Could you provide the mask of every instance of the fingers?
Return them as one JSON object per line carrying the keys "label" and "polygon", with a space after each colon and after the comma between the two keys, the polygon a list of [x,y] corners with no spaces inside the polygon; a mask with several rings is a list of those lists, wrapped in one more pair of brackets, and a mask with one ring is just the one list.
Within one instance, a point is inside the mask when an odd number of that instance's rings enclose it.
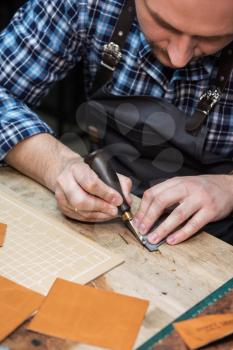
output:
{"label": "fingers", "polygon": [[192,236],[203,228],[206,224],[210,222],[210,220],[208,212],[204,209],[202,209],[193,216],[187,223],[184,227],[170,235],[167,239],[167,243],[173,245],[180,243],[184,241]]}
{"label": "fingers", "polygon": [[137,227],[142,234],[148,232],[152,225],[167,208],[175,204],[175,208],[162,224],[157,227],[155,231],[150,234],[148,238],[150,242],[155,244],[166,238],[168,244],[177,244],[185,240],[195,234],[211,221],[215,221],[225,217],[232,211],[232,194],[230,190],[231,186],[227,180],[229,179],[220,175],[201,175],[199,176],[193,176],[174,178],[163,183],[155,186],[146,191],[143,197],[140,208],[136,217],[139,221],[135,223]]}
{"label": "fingers", "polygon": [[150,189],[145,192],[138,212],[136,216],[137,226],[141,234],[145,234],[149,232],[150,229],[154,223],[161,215],[164,211],[167,208],[182,201],[186,197],[187,193],[186,192],[186,188],[179,182],[178,185],[169,187],[164,190],[160,191],[157,189]]}
{"label": "fingers", "polygon": [[56,189],[55,196],[57,200],[59,208],[68,209],[72,210],[75,208],[79,211],[86,211],[101,212],[109,215],[112,217],[117,215],[118,211],[117,207],[109,204],[105,201],[92,195],[85,192],[76,182],[72,176],[68,176],[66,182],[58,185]]}
{"label": "fingers", "polygon": [[[154,244],[158,243],[165,238],[183,224],[200,209],[200,204],[196,202],[193,202],[192,198],[187,198],[186,200],[174,209],[171,213],[157,228],[154,232],[150,233],[149,237],[148,237],[150,242]],[[169,240],[172,235],[167,239]]]}
{"label": "fingers", "polygon": [[[56,197],[59,209],[66,215],[72,218],[84,221],[100,221],[112,219],[118,215],[118,206],[122,204],[123,198],[118,192],[105,184],[88,165],[79,160],[74,162],[68,163],[66,167],[59,176],[56,183],[55,195]],[[128,202],[131,203],[130,193],[132,185],[131,180],[124,176],[119,175],[119,179],[122,187],[122,190]]]}
{"label": "fingers", "polygon": [[132,187],[132,183],[131,179],[123,175],[119,174],[117,174],[121,185],[122,191],[128,204],[131,205],[132,203],[132,198],[130,192],[131,194]]}
{"label": "fingers", "polygon": [[95,173],[95,172],[91,170],[89,166],[85,164],[83,164],[83,166],[82,173],[76,166],[73,171],[74,178],[84,191],[93,195],[113,205],[118,206],[122,203],[122,199],[120,194],[116,191],[110,187],[105,184]]}
{"label": "fingers", "polygon": [[70,218],[81,221],[96,222],[100,222],[110,220],[117,216],[117,209],[114,213],[114,215],[105,212],[91,211],[86,210],[86,211],[78,209],[78,207],[74,207],[68,203],[67,199],[63,191],[59,188],[58,187],[55,193],[55,197],[57,200],[58,207],[62,213]]}
{"label": "fingers", "polygon": [[[155,197],[160,193],[164,191],[169,189],[175,185],[175,179],[173,178],[156,185],[149,189],[145,191],[139,208],[137,212],[134,217],[134,223],[139,229],[139,226],[145,216],[146,213],[154,197]],[[153,190],[153,194],[152,196],[152,192]],[[179,180],[179,178],[176,179]]]}
{"label": "fingers", "polygon": [[72,210],[73,208],[69,204],[66,197],[64,193],[60,187],[56,187],[55,193],[55,197],[57,201],[57,205],[59,209],[63,211],[64,210]]}

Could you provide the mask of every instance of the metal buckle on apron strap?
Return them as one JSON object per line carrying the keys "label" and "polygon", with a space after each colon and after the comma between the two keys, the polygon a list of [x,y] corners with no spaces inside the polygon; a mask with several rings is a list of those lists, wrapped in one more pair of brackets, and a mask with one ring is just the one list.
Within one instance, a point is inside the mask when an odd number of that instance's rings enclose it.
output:
{"label": "metal buckle on apron strap", "polygon": [[200,101],[197,108],[197,111],[204,113],[207,116],[210,112],[211,110],[219,100],[221,95],[220,89],[218,88],[211,88],[213,89],[209,89],[200,97]]}
{"label": "metal buckle on apron strap", "polygon": [[220,88],[216,87],[214,87],[209,89],[201,95],[198,105],[194,114],[187,120],[185,128],[187,132],[188,132],[195,136],[197,134],[204,123],[205,119],[207,118],[209,114],[212,109],[220,99],[221,97],[221,92]]}
{"label": "metal buckle on apron strap", "polygon": [[114,43],[115,42],[111,42],[109,43],[104,45],[103,48],[102,58],[101,65],[112,71],[114,71],[118,63],[120,62],[122,55],[119,45]]}

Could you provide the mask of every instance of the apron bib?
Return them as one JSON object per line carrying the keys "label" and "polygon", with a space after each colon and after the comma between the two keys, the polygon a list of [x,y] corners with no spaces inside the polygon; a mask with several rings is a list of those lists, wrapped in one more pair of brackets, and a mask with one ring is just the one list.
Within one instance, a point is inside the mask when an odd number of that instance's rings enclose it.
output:
{"label": "apron bib", "polygon": [[[233,63],[232,54],[232,42],[223,51],[217,76],[212,87],[202,95],[195,112],[193,116],[186,115],[174,106],[164,100],[148,96],[116,96],[110,93],[109,84],[113,72],[121,58],[121,51],[135,15],[134,0],[126,0],[125,4],[109,44],[104,45],[101,66],[97,73],[93,88],[94,92],[90,100],[84,103],[77,111],[77,120],[79,127],[89,135],[93,149],[103,148],[109,153],[113,167],[118,172],[131,178],[133,182],[133,193],[141,197],[145,190],[156,184],[175,176],[186,176],[206,174],[227,174],[233,170],[233,160],[205,151],[205,142],[208,129],[207,116],[219,100],[229,78]],[[214,234],[228,242],[233,243],[233,219],[230,215],[228,218],[205,226],[206,231]]]}
{"label": "apron bib", "polygon": [[145,190],[155,184],[175,176],[186,176],[206,174],[226,174],[233,170],[233,160],[207,152],[204,148],[207,131],[207,125],[203,126],[197,136],[187,132],[185,127],[188,116],[169,103],[161,99],[145,96],[120,97],[110,94],[107,83],[88,101],[79,108],[77,118],[80,128],[89,134],[93,149],[103,148],[111,154],[113,165],[116,171],[130,177],[133,181],[134,186],[133,191],[137,195],[141,196]]}

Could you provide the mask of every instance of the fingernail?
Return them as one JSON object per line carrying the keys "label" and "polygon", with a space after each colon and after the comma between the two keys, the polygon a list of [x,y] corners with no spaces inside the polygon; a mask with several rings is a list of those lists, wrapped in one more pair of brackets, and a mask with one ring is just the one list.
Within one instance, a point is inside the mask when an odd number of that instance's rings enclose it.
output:
{"label": "fingernail", "polygon": [[144,224],[142,224],[139,226],[139,230],[141,234],[145,234],[146,232],[146,228]]}
{"label": "fingernail", "polygon": [[111,204],[116,205],[117,205],[118,200],[117,199],[116,197],[112,197],[111,200]]}
{"label": "fingernail", "polygon": [[110,215],[115,216],[116,216],[118,212],[117,208],[111,208],[109,211]]}
{"label": "fingernail", "polygon": [[171,236],[170,238],[169,236],[167,240],[168,244],[175,244],[176,242],[176,237],[175,236]]}
{"label": "fingernail", "polygon": [[156,234],[152,234],[148,235],[148,240],[150,243],[155,244],[159,243],[160,239]]}
{"label": "fingernail", "polygon": [[116,197],[114,196],[111,201],[111,205],[112,204],[116,206],[119,206],[121,203],[121,201],[119,197]]}

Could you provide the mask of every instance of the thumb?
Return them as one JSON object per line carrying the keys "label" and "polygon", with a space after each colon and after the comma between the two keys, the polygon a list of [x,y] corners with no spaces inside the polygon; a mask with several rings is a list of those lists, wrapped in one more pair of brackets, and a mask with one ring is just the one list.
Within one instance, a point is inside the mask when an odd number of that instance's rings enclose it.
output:
{"label": "thumb", "polygon": [[121,185],[122,191],[126,199],[128,204],[131,205],[132,203],[132,197],[130,193],[131,193],[132,186],[132,182],[130,178],[120,174],[117,174]]}

